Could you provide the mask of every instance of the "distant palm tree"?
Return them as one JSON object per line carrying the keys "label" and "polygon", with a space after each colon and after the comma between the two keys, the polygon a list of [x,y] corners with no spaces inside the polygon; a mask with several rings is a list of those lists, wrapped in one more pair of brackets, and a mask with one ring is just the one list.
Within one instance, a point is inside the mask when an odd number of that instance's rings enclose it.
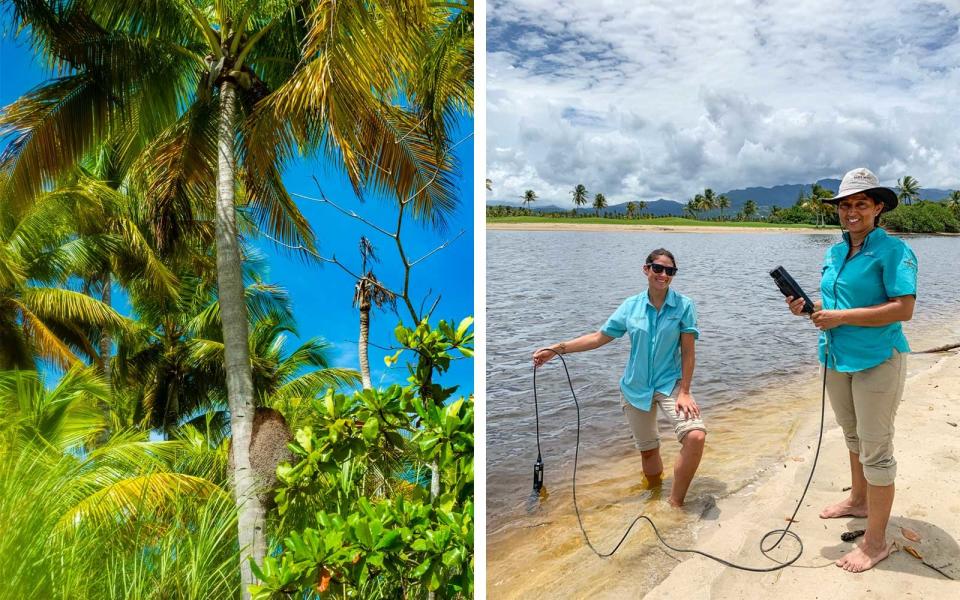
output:
{"label": "distant palm tree", "polygon": [[627,203],[626,210],[626,215],[628,219],[633,219],[635,215],[635,212],[637,208],[637,204],[631,201]]}
{"label": "distant palm tree", "polygon": [[703,210],[708,211],[717,208],[718,203],[718,199],[714,192],[711,188],[705,188],[703,195],[703,200],[702,202]]}
{"label": "distant palm tree", "polygon": [[803,207],[813,210],[817,218],[816,226],[819,227],[825,226],[825,216],[833,207],[825,201],[833,197],[833,193],[829,190],[815,183],[812,187],[810,194],[803,203]]}
{"label": "distant palm tree", "polygon": [[955,190],[950,193],[947,202],[947,207],[953,211],[955,215],[957,215],[960,219],[960,190]]}
{"label": "distant palm tree", "polygon": [[754,200],[751,199],[746,201],[742,209],[743,214],[745,219],[749,220],[757,211],[757,206]]}
{"label": "distant palm tree", "polygon": [[593,205],[595,210],[595,214],[599,217],[599,211],[602,209],[607,207],[607,202],[605,196],[601,193],[597,193],[594,200]]}
{"label": "distant palm tree", "polygon": [[702,202],[702,195],[697,194],[694,198],[688,201],[684,207],[684,211],[692,217],[692,218],[697,219],[698,215]]}
{"label": "distant palm tree", "polygon": [[723,208],[730,208],[730,201],[728,197],[724,195],[720,195],[716,200],[717,206],[720,210],[720,220],[723,221]]}
{"label": "distant palm tree", "polygon": [[909,205],[914,201],[919,199],[920,184],[916,179],[911,176],[907,175],[897,181],[898,199]]}
{"label": "distant palm tree", "polygon": [[647,205],[647,202],[643,201],[639,201],[637,204],[638,210],[641,217],[643,216],[643,212]]}
{"label": "distant palm tree", "polygon": [[575,206],[578,208],[587,204],[588,202],[588,192],[586,188],[583,184],[578,184],[572,191],[573,199]]}
{"label": "distant palm tree", "polygon": [[527,208],[530,203],[534,202],[537,198],[536,193],[532,190],[527,189],[522,197],[521,195],[523,206]]}

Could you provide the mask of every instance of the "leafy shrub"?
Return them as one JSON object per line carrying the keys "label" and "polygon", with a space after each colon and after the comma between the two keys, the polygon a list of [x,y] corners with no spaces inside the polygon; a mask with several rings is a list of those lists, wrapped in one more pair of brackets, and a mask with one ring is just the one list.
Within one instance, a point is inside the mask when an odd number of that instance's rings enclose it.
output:
{"label": "leafy shrub", "polygon": [[960,232],[960,221],[944,204],[933,202],[919,202],[911,205],[900,205],[895,210],[883,215],[882,222],[883,226],[890,230],[911,233],[940,233],[944,232],[955,233]]}

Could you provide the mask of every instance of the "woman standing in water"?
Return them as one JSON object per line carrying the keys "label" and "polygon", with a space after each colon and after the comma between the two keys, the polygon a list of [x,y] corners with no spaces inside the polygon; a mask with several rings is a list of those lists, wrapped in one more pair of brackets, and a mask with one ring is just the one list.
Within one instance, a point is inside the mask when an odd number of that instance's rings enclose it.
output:
{"label": "woman standing in water", "polygon": [[642,269],[648,280],[648,289],[625,300],[609,318],[600,330],[538,350],[533,355],[534,366],[538,367],[554,357],[555,353],[564,354],[596,349],[627,333],[631,341],[630,354],[624,374],[620,381],[621,406],[642,457],[643,473],[651,484],[658,484],[662,478],[663,465],[659,450],[660,444],[656,420],[657,405],[670,420],[682,449],[674,467],[674,482],[668,502],[675,507],[682,506],[688,489],[702,457],[706,432],[698,407],[690,391],[695,364],[695,341],[699,336],[695,306],[689,298],[670,289],[670,284],[678,271],[674,255],[666,249],[656,249],[647,258]]}
{"label": "woman standing in water", "polygon": [[[917,285],[917,257],[904,241],[890,236],[877,225],[881,214],[898,206],[894,191],[880,186],[876,175],[861,167],[845,174],[836,197],[825,201],[836,204],[841,225],[845,230],[842,240],[826,252],[820,289],[822,301],[816,302],[810,321],[821,330],[819,347],[820,362],[825,365],[827,393],[848,447],[852,482],[849,497],[820,511],[820,518],[867,517],[867,526],[863,543],[837,561],[837,565],[850,572],[867,571],[889,555],[893,542],[887,540],[885,532],[893,503],[896,461],[893,455],[894,418],[903,393],[909,347],[900,323],[912,319]],[[799,317],[804,301],[787,298],[791,311]]]}

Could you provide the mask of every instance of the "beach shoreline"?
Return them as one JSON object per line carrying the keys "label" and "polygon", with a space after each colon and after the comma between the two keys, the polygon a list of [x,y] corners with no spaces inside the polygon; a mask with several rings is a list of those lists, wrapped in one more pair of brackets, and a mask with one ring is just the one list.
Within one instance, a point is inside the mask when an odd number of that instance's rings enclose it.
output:
{"label": "beach shoreline", "polygon": [[835,235],[839,237],[840,229],[830,229],[775,227],[759,227],[672,225],[574,223],[563,222],[551,223],[506,223],[486,222],[486,230],[521,231],[574,231],[595,232],[599,231],[636,232],[703,233],[790,233]]}
{"label": "beach shoreline", "polygon": [[[871,573],[851,575],[831,564],[852,546],[839,540],[841,531],[865,528],[865,519],[820,520],[817,515],[822,505],[838,500],[850,480],[846,450],[832,412],[827,405],[822,448],[814,479],[792,529],[802,537],[805,550],[796,567],[768,574],[735,571],[698,556],[670,553],[657,543],[648,525],[640,522],[623,549],[610,559],[597,559],[586,546],[569,507],[569,489],[561,476],[552,489],[550,510],[538,513],[519,526],[488,529],[488,596],[492,598],[522,598],[533,592],[566,597],[616,598],[635,597],[754,598],[757,584],[777,584],[775,594],[790,598],[813,598],[824,580],[856,597],[877,596]],[[693,487],[689,504],[682,512],[669,509],[629,480],[638,466],[636,457],[622,456],[614,473],[585,468],[580,501],[591,537],[607,551],[637,511],[651,515],[667,539],[676,546],[706,551],[743,565],[765,567],[773,564],[758,551],[765,532],[782,527],[796,505],[812,464],[820,419],[820,380],[813,371],[784,382],[778,394],[763,392],[759,400],[742,403],[731,412],[722,411],[711,419],[713,441]],[[910,355],[906,390],[897,423],[898,493],[891,520],[891,532],[903,524],[924,535],[917,549],[957,569],[953,576],[960,577],[960,503],[948,491],[960,489],[960,429],[945,423],[960,421],[960,352]],[[902,550],[876,568],[887,590],[898,589],[902,573],[916,579],[922,597],[941,597],[949,581]],[[907,333],[913,350],[923,351],[954,340],[943,340],[944,333],[954,328],[919,323]],[[740,448],[745,461],[738,477],[722,464],[731,446]],[[757,428],[779,425],[779,435],[762,437],[769,446],[756,445]],[[794,547],[788,540],[773,556],[785,561]],[[937,435],[928,436],[919,428],[928,422],[937,425]],[[666,445],[664,461],[672,464],[672,445]],[[938,481],[935,491],[921,484]]]}
{"label": "beach shoreline", "polygon": [[[842,532],[866,528],[866,518],[819,519],[820,508],[843,498],[850,479],[845,444],[828,406],[823,441],[815,474],[792,529],[802,538],[805,551],[794,567],[761,574],[732,569],[700,557],[678,557],[682,561],[643,598],[662,599],[678,597],[712,599],[755,597],[755,590],[764,588],[764,596],[800,600],[829,589],[828,596],[848,599],[903,598],[906,589],[913,598],[944,598],[956,593],[957,584],[902,549],[911,546],[929,563],[955,579],[960,579],[960,501],[956,494],[960,483],[960,356],[957,350],[942,353],[911,355],[915,372],[909,375],[897,419],[897,492],[886,537],[897,542],[899,550],[869,572],[850,574],[832,564],[854,546],[839,539]],[[695,534],[697,549],[716,554],[741,565],[767,566],[771,563],[758,552],[759,541],[768,530],[780,527],[791,514],[807,479],[820,418],[799,428],[783,461],[767,468],[757,482],[717,502],[715,520],[703,521]],[[795,554],[795,543],[785,541],[779,557],[782,561]],[[904,537],[902,526],[922,536],[918,543]]]}

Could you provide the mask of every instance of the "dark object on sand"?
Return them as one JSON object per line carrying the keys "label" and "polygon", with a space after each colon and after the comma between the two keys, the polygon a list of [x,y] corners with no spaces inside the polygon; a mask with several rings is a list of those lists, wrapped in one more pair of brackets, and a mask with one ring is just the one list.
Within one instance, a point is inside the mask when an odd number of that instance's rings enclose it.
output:
{"label": "dark object on sand", "polygon": [[865,530],[856,530],[852,531],[848,531],[841,534],[842,541],[847,542],[851,542],[865,533]]}
{"label": "dark object on sand", "polygon": [[953,343],[951,344],[944,345],[927,350],[914,352],[915,354],[944,352],[958,348],[960,348],[960,343]]}
{"label": "dark object on sand", "polygon": [[848,486],[841,489],[843,490],[841,491],[845,492],[850,490],[853,488],[850,486]]}

